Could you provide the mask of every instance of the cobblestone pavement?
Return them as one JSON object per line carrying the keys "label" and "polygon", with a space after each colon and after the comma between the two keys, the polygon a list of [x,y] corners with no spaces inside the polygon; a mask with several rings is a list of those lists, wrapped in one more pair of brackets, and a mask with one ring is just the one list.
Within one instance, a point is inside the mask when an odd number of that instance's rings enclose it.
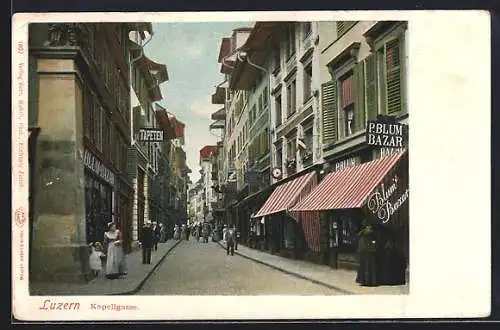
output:
{"label": "cobblestone pavement", "polygon": [[324,286],[316,284],[310,281],[298,278],[249,260],[237,255],[227,256],[225,251],[215,242],[204,243],[191,239],[187,241],[183,241],[173,250],[169,254],[159,267],[155,271],[137,294],[142,295],[270,295],[274,294],[287,295],[337,295],[342,293]]}

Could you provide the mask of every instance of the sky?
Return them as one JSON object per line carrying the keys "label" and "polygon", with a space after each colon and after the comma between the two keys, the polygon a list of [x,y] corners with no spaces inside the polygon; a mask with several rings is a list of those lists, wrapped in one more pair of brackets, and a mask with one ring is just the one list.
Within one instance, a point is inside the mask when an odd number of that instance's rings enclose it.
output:
{"label": "sky", "polygon": [[199,170],[199,151],[204,145],[214,145],[221,130],[209,131],[208,126],[213,122],[210,117],[212,113],[219,109],[224,105],[212,105],[211,96],[215,91],[215,87],[225,79],[220,71],[220,65],[217,61],[221,39],[225,37],[230,37],[234,28],[251,26],[251,22],[206,22],[200,23],[192,22],[190,23],[153,23],[153,38],[145,47],[145,55],[155,62],[167,65],[170,80],[160,85],[163,98],[159,103],[186,125],[185,132],[185,144],[184,149],[187,155],[187,163],[192,172],[189,176],[194,184],[200,177]]}

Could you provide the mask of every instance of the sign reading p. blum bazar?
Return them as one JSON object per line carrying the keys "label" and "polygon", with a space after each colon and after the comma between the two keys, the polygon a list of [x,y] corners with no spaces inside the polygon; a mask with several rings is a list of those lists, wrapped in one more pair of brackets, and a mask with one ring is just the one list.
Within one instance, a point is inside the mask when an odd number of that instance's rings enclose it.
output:
{"label": "sign reading p. blum bazar", "polygon": [[395,117],[391,116],[384,116],[378,115],[376,121],[367,121],[366,136],[366,143],[369,145],[390,148],[402,148],[407,147],[408,134],[407,131],[408,126],[400,123],[397,123]]}

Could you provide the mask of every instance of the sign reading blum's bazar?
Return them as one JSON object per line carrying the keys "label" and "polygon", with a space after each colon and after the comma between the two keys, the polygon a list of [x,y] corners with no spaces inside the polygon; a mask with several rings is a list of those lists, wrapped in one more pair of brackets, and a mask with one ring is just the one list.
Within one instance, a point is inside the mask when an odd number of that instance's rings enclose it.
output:
{"label": "sign reading blum's bazar", "polygon": [[380,185],[369,197],[367,203],[367,207],[381,223],[386,224],[390,221],[392,215],[408,200],[409,194],[409,187],[401,187],[399,177],[395,175],[387,187],[382,182]]}

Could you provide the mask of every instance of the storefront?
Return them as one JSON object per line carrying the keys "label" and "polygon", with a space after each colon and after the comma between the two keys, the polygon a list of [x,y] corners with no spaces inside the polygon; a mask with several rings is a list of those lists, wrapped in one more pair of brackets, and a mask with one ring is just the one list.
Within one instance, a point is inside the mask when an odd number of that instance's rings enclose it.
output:
{"label": "storefront", "polygon": [[133,231],[132,218],[132,205],[133,187],[126,181],[124,177],[118,177],[115,195],[115,207],[114,209],[115,217],[114,221],[116,222],[122,233],[124,242],[124,249],[126,253],[131,252],[132,235]]}
{"label": "storefront", "polygon": [[108,168],[93,154],[86,148],[83,157],[85,169],[84,175],[85,183],[85,199],[86,231],[87,243],[100,241],[102,244],[104,237],[104,233],[107,229],[107,224],[113,220],[113,191],[115,187],[115,174]]}
{"label": "storefront", "polygon": [[[316,212],[321,212],[321,250],[323,257],[323,262],[334,267],[357,269],[359,265],[358,257],[358,234],[363,226],[370,225],[376,235],[379,270],[378,278],[384,278],[387,272],[404,272],[408,263],[408,219],[409,215],[408,162],[408,152],[405,150],[367,162],[343,168],[328,174],[321,182],[307,197],[292,208],[290,212],[294,214],[310,214]],[[393,260],[388,263],[386,256],[390,248]]]}
{"label": "storefront", "polygon": [[[307,251],[315,249],[315,242],[319,242],[319,218],[314,222],[316,214],[292,214],[288,212],[291,207],[305,198],[317,185],[318,172],[314,171],[310,171],[300,173],[279,184],[272,192],[260,209],[252,216],[252,223],[253,229],[256,233],[256,238],[264,236],[265,240],[264,248],[273,253],[279,254],[286,257],[302,258]],[[260,243],[255,245],[261,247]]]}

